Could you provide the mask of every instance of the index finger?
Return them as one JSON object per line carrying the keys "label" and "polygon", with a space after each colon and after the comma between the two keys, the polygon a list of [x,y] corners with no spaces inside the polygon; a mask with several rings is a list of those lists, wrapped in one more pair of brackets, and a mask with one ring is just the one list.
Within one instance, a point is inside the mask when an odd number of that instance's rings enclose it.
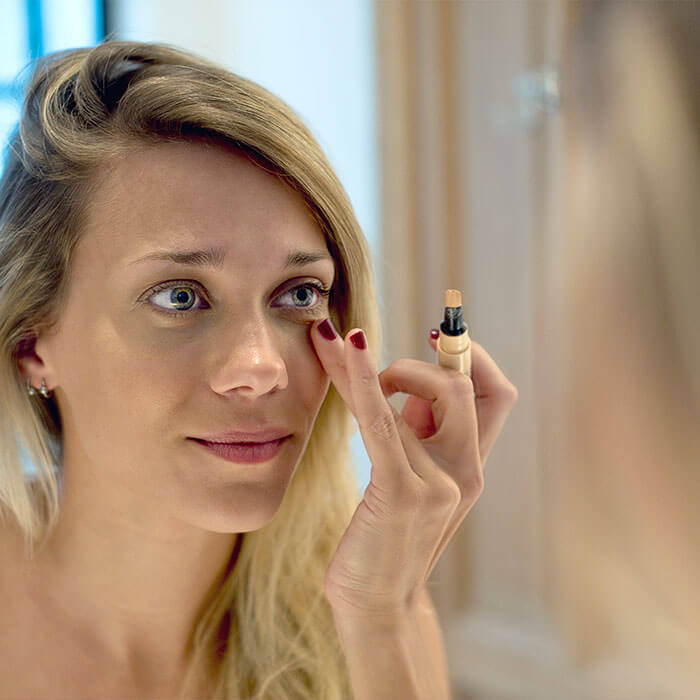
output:
{"label": "index finger", "polygon": [[316,352],[324,369],[331,379],[338,392],[351,411],[355,415],[355,410],[351,392],[348,382],[344,348],[344,340],[336,330],[330,318],[312,324],[310,331],[310,336]]}
{"label": "index finger", "polygon": [[400,490],[396,487],[406,482],[406,475],[419,476],[413,470],[406,454],[394,415],[395,412],[385,397],[380,384],[374,360],[367,348],[364,333],[361,329],[353,329],[346,335],[344,347],[348,380],[355,408],[355,414],[366,449],[372,465],[372,482],[383,491],[392,500],[400,499]]}

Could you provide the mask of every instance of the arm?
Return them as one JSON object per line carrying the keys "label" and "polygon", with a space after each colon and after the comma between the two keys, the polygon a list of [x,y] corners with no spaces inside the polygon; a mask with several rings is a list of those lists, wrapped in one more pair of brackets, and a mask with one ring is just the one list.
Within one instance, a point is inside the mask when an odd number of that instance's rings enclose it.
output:
{"label": "arm", "polygon": [[382,621],[376,619],[352,618],[336,615],[335,621],[341,645],[345,654],[355,700],[446,700],[450,700],[449,683],[442,639],[437,618],[427,590],[423,589],[414,609],[399,618]]}
{"label": "arm", "polygon": [[430,682],[431,693],[429,697],[441,700],[451,700],[449,673],[443,637],[438,617],[427,589],[424,585],[417,599],[417,608],[416,615],[418,631],[416,643],[412,646],[418,663],[422,660],[425,667],[425,674]]}
{"label": "arm", "polygon": [[363,618],[352,618],[336,615],[334,619],[340,642],[346,661],[353,693],[353,700],[424,700],[419,693],[413,661],[412,640],[412,626],[406,618],[385,621]]}

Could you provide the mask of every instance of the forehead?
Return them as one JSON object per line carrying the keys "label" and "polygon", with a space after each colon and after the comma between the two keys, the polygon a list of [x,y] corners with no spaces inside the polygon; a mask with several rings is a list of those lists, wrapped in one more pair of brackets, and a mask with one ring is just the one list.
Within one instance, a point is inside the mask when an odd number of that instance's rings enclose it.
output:
{"label": "forehead", "polygon": [[291,249],[326,249],[325,237],[300,194],[232,148],[197,142],[164,142],[145,146],[117,159],[101,173],[88,209],[85,233],[79,245],[79,257],[92,264],[108,260],[111,266],[126,262],[157,249],[223,248],[242,265],[253,264],[257,266],[274,263]]}

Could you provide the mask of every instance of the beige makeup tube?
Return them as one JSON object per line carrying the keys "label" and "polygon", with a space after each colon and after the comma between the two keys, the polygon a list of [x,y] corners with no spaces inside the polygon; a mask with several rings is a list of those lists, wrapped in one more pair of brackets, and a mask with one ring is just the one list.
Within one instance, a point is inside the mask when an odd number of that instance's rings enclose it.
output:
{"label": "beige makeup tube", "polygon": [[459,290],[447,289],[445,295],[445,301],[444,318],[439,327],[440,334],[437,340],[437,362],[439,366],[457,369],[471,378],[471,343],[468,333],[468,328],[463,318],[462,296]]}

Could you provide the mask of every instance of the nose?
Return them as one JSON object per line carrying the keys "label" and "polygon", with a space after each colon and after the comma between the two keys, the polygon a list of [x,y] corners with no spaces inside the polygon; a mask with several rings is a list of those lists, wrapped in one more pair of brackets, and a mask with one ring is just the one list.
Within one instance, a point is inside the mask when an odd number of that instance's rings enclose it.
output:
{"label": "nose", "polygon": [[251,398],[285,388],[288,384],[288,376],[284,359],[279,350],[279,339],[263,320],[237,325],[233,332],[233,339],[230,334],[223,341],[223,356],[218,369],[211,380],[212,389],[218,393],[225,394],[233,391]]}

